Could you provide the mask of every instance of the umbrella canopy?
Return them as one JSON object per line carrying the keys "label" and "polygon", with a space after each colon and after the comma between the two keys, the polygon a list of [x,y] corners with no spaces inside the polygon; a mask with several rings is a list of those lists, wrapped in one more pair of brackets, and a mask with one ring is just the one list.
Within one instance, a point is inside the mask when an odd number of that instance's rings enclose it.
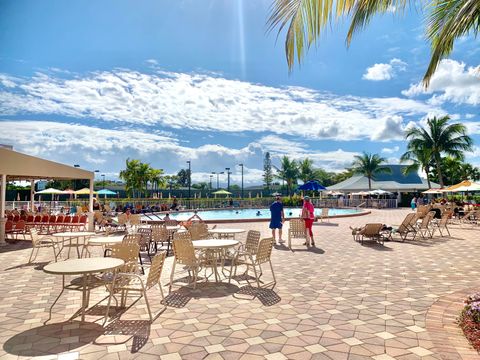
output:
{"label": "umbrella canopy", "polygon": [[62,194],[63,192],[63,191],[56,189],[52,188],[48,188],[41,191],[36,192],[35,194]]}
{"label": "umbrella canopy", "polygon": [[275,192],[270,195],[274,196],[281,196],[282,194],[278,192]]}
{"label": "umbrella canopy", "polygon": [[458,187],[450,191],[455,192],[463,192],[480,191],[480,184],[478,183],[471,182],[469,183],[471,184]]}
{"label": "umbrella canopy", "polygon": [[302,190],[307,191],[307,190],[318,191],[322,191],[327,189],[317,181],[316,180],[312,180],[305,183],[297,188],[298,190]]}
{"label": "umbrella canopy", "polygon": [[61,192],[63,194],[74,194],[75,192],[74,190],[70,189],[66,189]]}
{"label": "umbrella canopy", "polygon": [[326,194],[329,195],[333,196],[344,195],[344,193],[342,192],[331,190],[329,191],[327,191]]}
{"label": "umbrella canopy", "polygon": [[116,192],[114,192],[108,189],[104,189],[97,191],[97,194],[100,195],[116,195]]}
{"label": "umbrella canopy", "polygon": [[377,190],[373,190],[369,191],[369,194],[378,195],[383,195],[392,194],[391,192],[380,189],[375,189]]}
{"label": "umbrella canopy", "polygon": [[442,190],[445,192],[448,192],[453,191],[458,188],[461,187],[465,186],[469,186],[473,183],[472,182],[468,180],[465,180],[457,184],[453,185],[450,186]]}
{"label": "umbrella canopy", "polygon": [[443,189],[437,188],[433,188],[422,192],[424,194],[438,194],[443,193]]}
{"label": "umbrella canopy", "polygon": [[360,191],[362,192],[356,192],[350,194],[352,195],[365,196],[370,195],[370,193],[365,191]]}
{"label": "umbrella canopy", "polygon": [[223,189],[221,190],[219,190],[212,193],[215,195],[231,195],[232,193]]}
{"label": "umbrella canopy", "polygon": [[[86,188],[84,188],[79,190],[78,190],[74,192],[74,194],[79,195],[89,195],[90,193],[90,189]],[[98,193],[94,191],[93,191],[94,194]]]}

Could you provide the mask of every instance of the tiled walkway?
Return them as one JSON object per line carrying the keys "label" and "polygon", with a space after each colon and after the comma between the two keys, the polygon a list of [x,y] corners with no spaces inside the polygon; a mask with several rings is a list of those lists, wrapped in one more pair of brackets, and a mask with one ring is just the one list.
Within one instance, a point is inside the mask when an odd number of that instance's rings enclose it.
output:
{"label": "tiled walkway", "polygon": [[[297,241],[293,252],[281,246],[274,250],[273,262],[278,282],[274,289],[260,292],[253,298],[251,289],[243,283],[201,285],[197,291],[181,290],[173,292],[167,299],[168,307],[153,324],[149,324],[145,303],[141,300],[104,329],[100,320],[105,310],[104,302],[90,310],[85,324],[66,321],[80,306],[81,296],[80,292],[65,292],[54,308],[52,319],[45,325],[49,308],[60,291],[62,278],[42,272],[42,265],[53,255],[44,249],[35,265],[25,265],[31,250],[24,244],[9,245],[7,249],[0,249],[0,358],[43,356],[47,358],[116,359],[138,358],[147,359],[371,359],[379,360],[400,359],[444,359],[438,339],[443,338],[429,332],[426,326],[426,313],[438,298],[470,288],[479,287],[480,227],[452,226],[452,237],[402,242],[386,242],[385,246],[370,244],[363,246],[353,241],[348,225],[358,226],[368,222],[379,222],[398,225],[408,210],[384,210],[360,217],[331,220],[329,224],[313,226],[317,248],[309,251]],[[268,223],[244,223],[241,227],[261,230],[263,236],[269,236]],[[106,293],[100,288],[92,293],[91,304],[99,302]],[[149,297],[154,310],[161,310],[156,291]],[[165,285],[169,274],[168,265],[163,274]],[[264,270],[266,281],[270,276],[267,266]]]}

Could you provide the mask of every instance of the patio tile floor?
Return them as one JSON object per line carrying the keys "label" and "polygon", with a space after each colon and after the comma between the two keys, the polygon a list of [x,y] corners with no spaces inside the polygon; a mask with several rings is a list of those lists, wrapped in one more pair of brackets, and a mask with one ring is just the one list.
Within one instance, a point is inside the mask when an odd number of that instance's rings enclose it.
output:
{"label": "patio tile floor", "polygon": [[[81,305],[81,292],[65,291],[53,308],[52,317],[45,326],[50,307],[61,289],[61,278],[43,273],[42,268],[53,257],[49,249],[42,250],[35,264],[26,264],[31,251],[28,242],[23,241],[0,248],[0,358],[11,359],[36,357],[48,359],[128,359],[132,358],[195,359],[368,359],[380,360],[401,359],[451,359],[473,358],[465,339],[439,334],[439,328],[430,328],[426,320],[427,311],[432,320],[448,316],[442,323],[445,327],[454,327],[455,316],[440,310],[442,305],[451,303],[453,294],[480,286],[478,266],[480,226],[451,225],[452,237],[400,242],[385,242],[384,246],[367,242],[363,246],[353,240],[349,226],[360,226],[368,222],[379,222],[397,226],[409,210],[374,210],[370,215],[335,220],[314,226],[316,248],[307,249],[295,240],[292,252],[283,245],[275,245],[272,260],[278,282],[273,289],[255,291],[243,282],[203,283],[194,291],[177,286],[166,299],[167,308],[151,325],[144,301],[139,301],[106,326],[102,326],[106,294],[102,286],[93,291],[85,323],[71,317]],[[260,230],[264,237],[271,235],[266,221],[218,226]],[[159,292],[150,292],[149,301],[154,312],[161,310]],[[164,286],[168,283],[172,258],[168,258],[162,277]],[[263,278],[266,283],[271,280],[269,269],[265,266]]]}

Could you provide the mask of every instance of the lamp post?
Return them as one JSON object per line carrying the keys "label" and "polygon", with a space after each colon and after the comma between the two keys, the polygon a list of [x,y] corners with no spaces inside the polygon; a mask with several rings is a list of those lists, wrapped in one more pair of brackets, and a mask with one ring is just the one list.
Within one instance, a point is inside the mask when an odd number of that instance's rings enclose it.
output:
{"label": "lamp post", "polygon": [[188,165],[188,197],[190,200],[191,194],[191,161],[189,160],[190,161],[186,161]]}
{"label": "lamp post", "polygon": [[241,194],[242,200],[244,197],[244,165],[242,162],[241,164],[237,165],[241,167]]}
{"label": "lamp post", "polygon": [[212,174],[217,175],[217,184],[216,189],[219,190],[219,176],[220,174],[224,174],[224,172],[212,172]]}
{"label": "lamp post", "polygon": [[[75,188],[73,189],[75,192],[77,185],[77,179],[75,179],[74,182],[73,187]],[[74,164],[75,169],[76,168],[78,168],[81,166],[78,164]]]}
{"label": "lamp post", "polygon": [[230,189],[230,177],[231,171],[230,173],[230,168],[225,168],[226,171],[227,169],[227,191],[231,190]]}

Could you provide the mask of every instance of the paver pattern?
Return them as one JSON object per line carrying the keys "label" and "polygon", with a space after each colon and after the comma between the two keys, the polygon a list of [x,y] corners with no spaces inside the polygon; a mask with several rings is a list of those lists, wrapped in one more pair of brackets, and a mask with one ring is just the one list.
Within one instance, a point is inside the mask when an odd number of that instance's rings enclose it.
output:
{"label": "paver pattern", "polygon": [[[245,281],[217,284],[211,282],[202,284],[195,291],[178,287],[166,298],[167,308],[151,325],[144,301],[140,300],[106,326],[102,326],[106,294],[104,286],[92,291],[90,305],[98,304],[88,311],[85,324],[71,317],[81,305],[81,292],[66,291],[53,308],[51,320],[44,324],[49,317],[49,309],[61,289],[61,277],[43,273],[42,268],[53,256],[49,249],[42,250],[34,265],[27,263],[30,252],[29,244],[23,241],[0,249],[0,359],[40,356],[45,359],[127,359],[131,358],[156,359],[370,359],[378,360],[447,359],[443,354],[437,330],[431,333],[426,325],[426,312],[439,298],[479,286],[480,226],[456,225],[451,227],[451,237],[401,242],[385,242],[385,246],[367,242],[362,246],[353,240],[349,226],[360,226],[369,222],[380,222],[391,225],[399,225],[409,210],[377,210],[366,216],[332,220],[328,223],[313,226],[317,248],[308,249],[298,240],[291,250],[277,245],[272,256],[278,284],[272,289],[258,291],[249,287]],[[243,228],[260,230],[264,237],[271,235],[266,222],[241,224]],[[153,312],[161,309],[159,291],[148,293]],[[162,276],[166,294],[171,261],[169,257]],[[272,279],[266,266],[264,272],[265,281]],[[239,227],[238,223],[218,226]],[[456,356],[454,348],[448,347],[450,353]]]}

